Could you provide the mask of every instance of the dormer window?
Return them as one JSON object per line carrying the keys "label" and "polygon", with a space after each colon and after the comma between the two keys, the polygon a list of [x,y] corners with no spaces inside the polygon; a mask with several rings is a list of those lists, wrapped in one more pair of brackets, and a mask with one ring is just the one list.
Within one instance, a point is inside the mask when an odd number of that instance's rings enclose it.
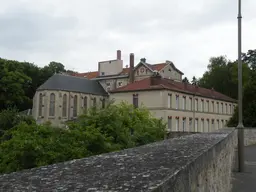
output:
{"label": "dormer window", "polygon": [[119,87],[122,86],[122,82],[118,82],[118,85]]}

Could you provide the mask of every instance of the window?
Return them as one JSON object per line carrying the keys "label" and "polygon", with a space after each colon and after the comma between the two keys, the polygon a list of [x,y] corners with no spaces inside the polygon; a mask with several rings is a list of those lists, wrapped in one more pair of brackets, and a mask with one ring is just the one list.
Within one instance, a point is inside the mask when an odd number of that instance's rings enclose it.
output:
{"label": "window", "polygon": [[74,96],[73,105],[74,105],[73,108],[73,117],[77,117],[77,106],[78,102],[77,99],[77,95]]}
{"label": "window", "polygon": [[180,96],[176,95],[176,109],[179,109],[179,97]]}
{"label": "window", "polygon": [[225,113],[228,114],[228,107],[226,103],[225,106]]}
{"label": "window", "polygon": [[231,104],[229,104],[229,114],[232,114],[231,108]]}
{"label": "window", "polygon": [[42,113],[43,107],[43,95],[41,92],[39,95],[39,116],[42,116],[43,111]]}
{"label": "window", "polygon": [[102,108],[105,108],[105,98],[102,98]]}
{"label": "window", "polygon": [[183,132],[186,131],[186,118],[183,118],[182,124]]}
{"label": "window", "polygon": [[83,100],[83,107],[85,110],[86,111],[88,107],[88,103],[87,105],[88,99],[87,101],[87,96],[85,96]]}
{"label": "window", "polygon": [[172,118],[170,117],[168,117],[168,130],[170,130],[171,132],[172,128]]}
{"label": "window", "polygon": [[189,130],[187,131],[192,131],[192,118],[190,118],[189,121]]}
{"label": "window", "polygon": [[65,93],[63,96],[62,112],[62,116],[65,117],[67,116],[67,96]]}
{"label": "window", "polygon": [[204,100],[202,98],[201,103],[201,111],[204,112]]}
{"label": "window", "polygon": [[171,108],[172,104],[171,106],[172,102],[172,94],[168,94],[168,108]]}
{"label": "window", "polygon": [[105,72],[101,72],[101,75],[104,76],[105,74]]}
{"label": "window", "polygon": [[225,121],[221,120],[221,128],[224,128],[224,122]]}
{"label": "window", "polygon": [[214,123],[214,119],[212,119],[211,131],[212,129],[214,131],[215,130]]}
{"label": "window", "polygon": [[186,108],[186,98],[187,97],[183,96],[183,104],[182,109],[185,110]]}
{"label": "window", "polygon": [[198,99],[196,99],[195,102],[195,111],[198,111]]}
{"label": "window", "polygon": [[206,104],[206,112],[209,112],[209,101],[207,99]]}
{"label": "window", "polygon": [[208,132],[209,132],[210,122],[209,124],[209,119],[207,119],[206,123],[206,127],[205,131]]}
{"label": "window", "polygon": [[217,129],[219,129],[220,128],[219,121],[218,119],[217,121]]}
{"label": "window", "polygon": [[190,102],[189,105],[191,111],[192,109],[192,104],[193,106],[192,102],[192,98],[190,96],[189,101]]}
{"label": "window", "polygon": [[214,105],[214,101],[212,101],[212,111],[214,114],[215,110],[214,107],[215,109]]}
{"label": "window", "polygon": [[93,107],[96,107],[97,101],[95,96],[93,99]]}
{"label": "window", "polygon": [[133,104],[135,108],[138,108],[138,94],[134,94],[133,97]]}
{"label": "window", "polygon": [[179,131],[179,118],[176,118],[176,131]]}
{"label": "window", "polygon": [[118,82],[118,86],[121,87],[122,86],[122,82]]}
{"label": "window", "polygon": [[204,130],[204,119],[201,119],[201,130],[199,131],[203,132]]}
{"label": "window", "polygon": [[54,116],[55,114],[55,95],[56,94],[52,93],[50,95],[50,103],[49,112],[49,116]]}
{"label": "window", "polygon": [[195,119],[195,132],[199,131],[198,130],[198,119]]}
{"label": "window", "polygon": [[224,110],[223,106],[223,103],[221,103],[221,113],[225,112],[224,111],[223,108]]}

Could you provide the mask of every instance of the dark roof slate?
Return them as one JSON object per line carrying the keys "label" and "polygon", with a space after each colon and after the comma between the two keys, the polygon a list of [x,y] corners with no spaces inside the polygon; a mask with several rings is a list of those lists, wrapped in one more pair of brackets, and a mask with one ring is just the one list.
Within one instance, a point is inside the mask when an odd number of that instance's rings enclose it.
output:
{"label": "dark roof slate", "polygon": [[37,90],[58,90],[75,92],[92,94],[99,95],[107,95],[107,93],[98,81],[94,80],[90,80],[85,78],[77,77],[68,75],[60,74],[55,74],[49,78],[45,83],[40,86]]}

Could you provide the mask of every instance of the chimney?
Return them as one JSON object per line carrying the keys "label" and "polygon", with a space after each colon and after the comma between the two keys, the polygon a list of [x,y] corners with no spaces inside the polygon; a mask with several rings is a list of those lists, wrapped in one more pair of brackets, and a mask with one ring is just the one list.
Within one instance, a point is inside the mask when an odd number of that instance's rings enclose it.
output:
{"label": "chimney", "polygon": [[135,78],[134,73],[134,54],[132,53],[130,53],[130,68],[129,79],[130,83],[133,83]]}
{"label": "chimney", "polygon": [[146,58],[142,58],[140,59],[141,61],[142,62],[146,63]]}
{"label": "chimney", "polygon": [[121,50],[117,50],[117,60],[121,60]]}

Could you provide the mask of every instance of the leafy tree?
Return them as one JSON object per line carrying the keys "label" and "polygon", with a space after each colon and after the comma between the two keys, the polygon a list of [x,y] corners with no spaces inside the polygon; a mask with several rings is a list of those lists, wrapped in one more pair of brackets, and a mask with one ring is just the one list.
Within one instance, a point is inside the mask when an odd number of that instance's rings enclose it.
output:
{"label": "leafy tree", "polygon": [[[237,89],[238,83],[237,85],[238,79],[237,80],[238,69],[237,62],[233,62],[229,61],[226,57],[222,56],[218,57],[214,57],[210,59],[210,62],[208,66],[208,70],[204,73],[202,78],[200,78],[199,83],[198,81],[199,86],[210,89],[213,88],[217,91],[222,93],[233,98],[237,98]],[[250,69],[247,64],[243,64],[243,81],[245,85],[248,80],[249,74],[250,73]]]}
{"label": "leafy tree", "polygon": [[26,95],[24,90],[28,87],[31,82],[31,78],[27,76],[27,75],[23,73],[23,67],[19,62],[15,61],[11,61],[3,59],[0,59],[0,110],[3,109],[14,106],[18,106],[18,107],[25,103],[29,101],[29,99]]}
{"label": "leafy tree", "polygon": [[194,85],[198,85],[198,80],[194,75],[191,81],[191,84]]}
{"label": "leafy tree", "polygon": [[185,78],[183,78],[182,82],[185,83],[189,83],[189,81],[186,76]]}
{"label": "leafy tree", "polygon": [[131,105],[123,103],[117,105],[108,104],[104,109],[91,108],[87,113],[80,116],[77,121],[69,123],[69,129],[65,129],[53,128],[50,124],[38,125],[34,123],[29,124],[24,122],[17,124],[12,128],[5,132],[1,139],[0,146],[0,173],[6,173],[65,161],[118,150],[141,145],[163,139],[164,135],[165,124],[160,120],[153,118],[147,109],[136,109]]}

